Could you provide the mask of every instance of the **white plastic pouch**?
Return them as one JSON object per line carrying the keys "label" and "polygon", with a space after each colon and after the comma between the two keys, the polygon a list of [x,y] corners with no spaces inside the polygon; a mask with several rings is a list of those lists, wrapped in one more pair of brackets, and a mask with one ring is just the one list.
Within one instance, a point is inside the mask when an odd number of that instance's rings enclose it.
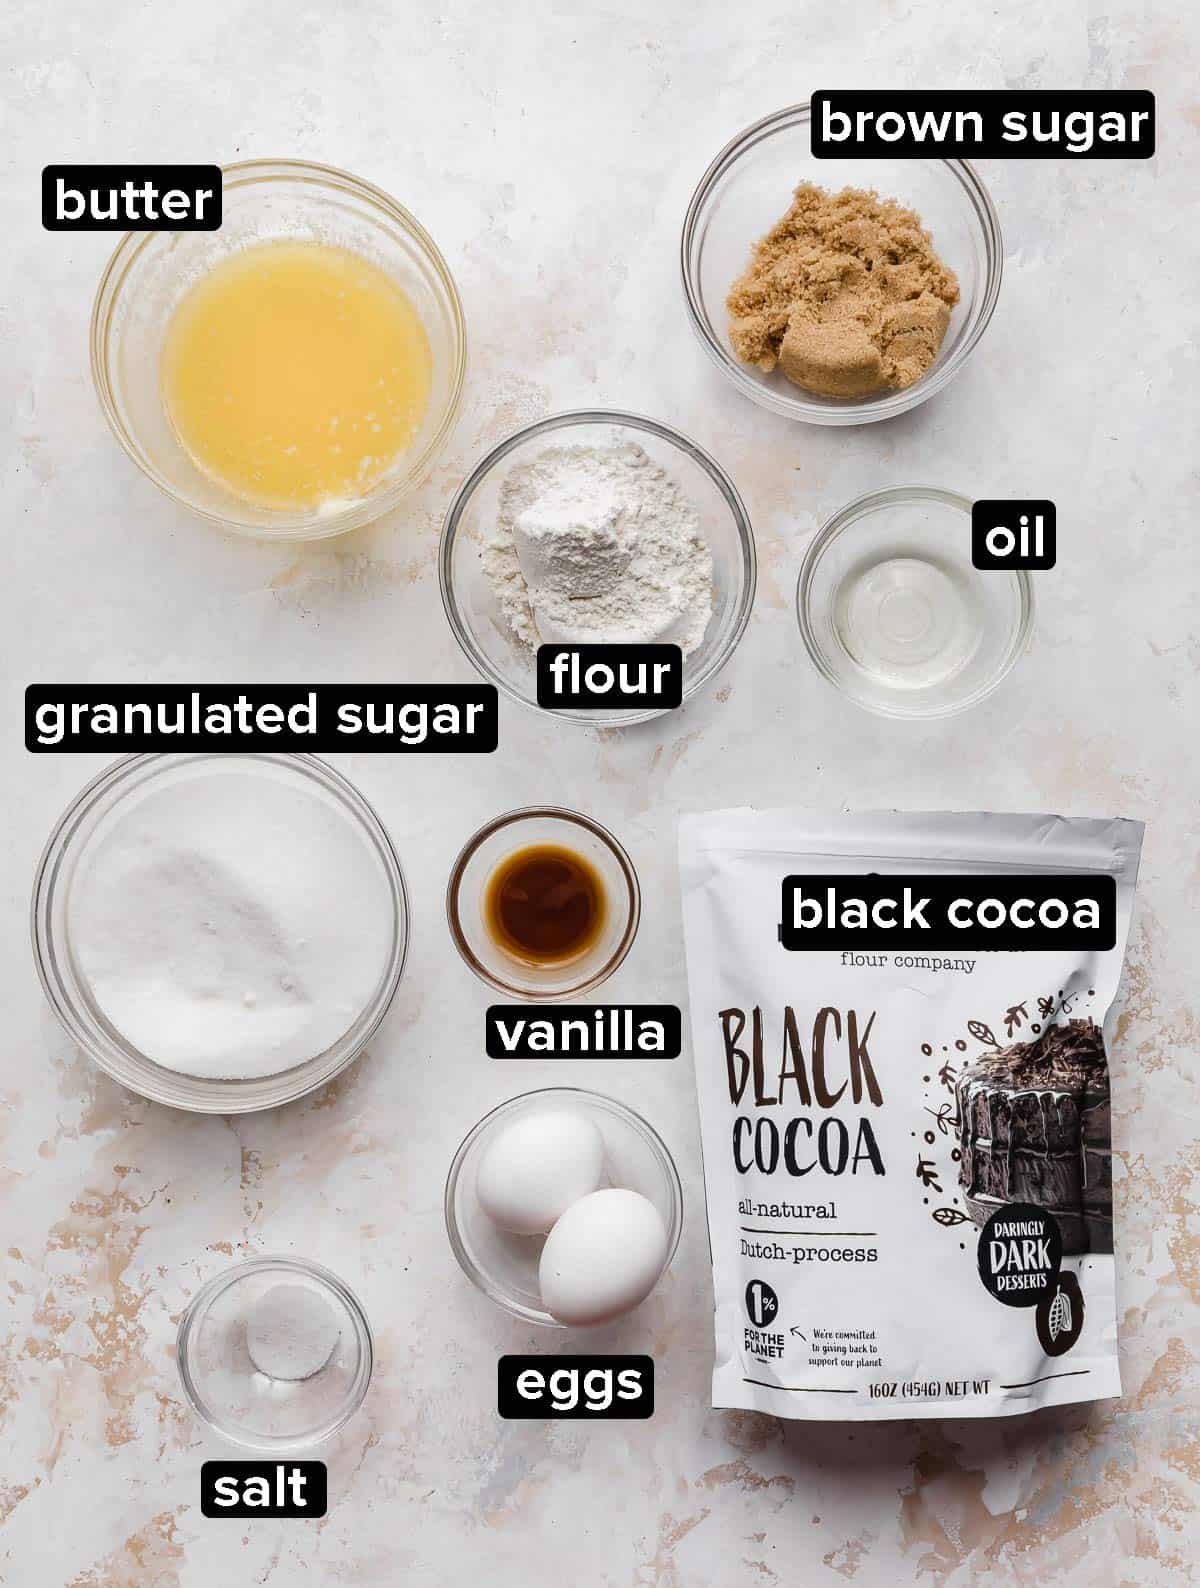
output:
{"label": "white plastic pouch", "polygon": [[1031,815],[921,814],[818,815],[737,810],[682,818],[680,856],[691,1015],[715,1288],[714,1404],[800,1419],[987,1416],[1119,1395],[1106,1028],[1120,978],[1142,836],[1140,823]]}

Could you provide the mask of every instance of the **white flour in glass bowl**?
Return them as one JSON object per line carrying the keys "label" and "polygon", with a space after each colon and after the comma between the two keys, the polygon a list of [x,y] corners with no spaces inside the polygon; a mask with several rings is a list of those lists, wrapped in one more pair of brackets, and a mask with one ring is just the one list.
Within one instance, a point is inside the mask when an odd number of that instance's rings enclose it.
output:
{"label": "white flour in glass bowl", "polygon": [[700,645],[714,607],[712,553],[699,531],[699,513],[684,491],[635,441],[549,446],[529,461],[515,465],[502,484],[496,525],[483,547],[482,562],[507,622],[521,641],[534,650],[539,643],[677,643],[686,657]]}

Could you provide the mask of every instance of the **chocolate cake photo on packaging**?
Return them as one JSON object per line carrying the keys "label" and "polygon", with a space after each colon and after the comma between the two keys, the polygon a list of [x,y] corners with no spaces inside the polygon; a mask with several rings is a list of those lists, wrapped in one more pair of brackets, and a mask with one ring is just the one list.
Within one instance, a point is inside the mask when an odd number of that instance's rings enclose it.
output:
{"label": "chocolate cake photo on packaging", "polygon": [[1121,1394],[1115,1271],[1109,1053],[1142,837],[1138,822],[982,813],[868,813],[734,810],[681,818],[680,863],[690,1009],[714,1284],[713,1405],[810,1420],[997,1416]]}
{"label": "chocolate cake photo on packaging", "polygon": [[979,1226],[1007,1202],[1033,1204],[1052,1214],[1062,1235],[1064,1253],[1112,1253],[1111,1109],[1107,1061],[1101,1029],[1088,1017],[1045,1028],[1036,1038],[986,1053],[962,1071],[957,1084],[961,1187],[967,1211]]}

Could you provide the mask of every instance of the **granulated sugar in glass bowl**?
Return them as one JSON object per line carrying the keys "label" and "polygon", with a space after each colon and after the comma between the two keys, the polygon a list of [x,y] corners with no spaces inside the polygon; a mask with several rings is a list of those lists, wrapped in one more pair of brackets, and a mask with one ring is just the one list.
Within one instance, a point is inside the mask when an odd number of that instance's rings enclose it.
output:
{"label": "granulated sugar in glass bowl", "polygon": [[361,794],[322,761],[309,755],[216,753],[134,755],[111,765],[65,811],[47,844],[35,882],[33,917],[35,960],[47,998],[69,1036],[112,1077],[152,1100],[196,1111],[231,1113],[276,1106],[324,1084],[359,1055],[382,1020],[401,977],[407,942],[407,903],[402,872],[386,831]]}

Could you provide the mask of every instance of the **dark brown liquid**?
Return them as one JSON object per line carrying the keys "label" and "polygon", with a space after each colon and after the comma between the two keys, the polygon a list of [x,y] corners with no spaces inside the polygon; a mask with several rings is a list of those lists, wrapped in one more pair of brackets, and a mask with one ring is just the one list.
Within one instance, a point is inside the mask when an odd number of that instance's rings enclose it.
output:
{"label": "dark brown liquid", "polygon": [[537,844],[516,851],[499,864],[486,884],[483,914],[490,934],[500,947],[523,962],[543,967],[576,959],[593,946],[602,932],[606,910],[604,886],[598,873],[588,860],[571,850],[555,844]]}

